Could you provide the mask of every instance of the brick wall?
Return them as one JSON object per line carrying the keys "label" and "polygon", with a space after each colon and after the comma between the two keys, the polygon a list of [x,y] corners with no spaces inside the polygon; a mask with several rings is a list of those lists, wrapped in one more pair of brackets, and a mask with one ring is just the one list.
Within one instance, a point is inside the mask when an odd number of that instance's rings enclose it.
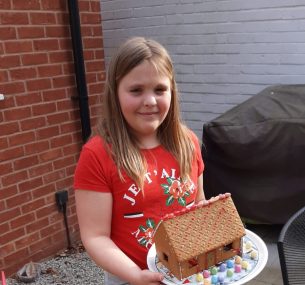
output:
{"label": "brick wall", "polygon": [[[31,260],[37,261],[50,256],[67,246],[67,242],[62,213],[58,212],[55,201],[55,192],[68,189],[69,197],[67,214],[70,234],[73,242],[79,241],[79,234],[72,186],[74,170],[82,144],[78,102],[71,100],[71,96],[77,96],[69,22],[68,1],[56,0],[33,1],[15,0],[0,1],[0,91],[5,97],[0,102],[0,268],[6,270],[7,276],[15,273],[22,265]],[[100,95],[103,89],[105,73],[101,25],[100,4],[98,0],[78,1],[79,5],[87,84],[92,126],[96,123]]]}
{"label": "brick wall", "polygon": [[187,123],[200,137],[203,123],[209,121],[262,90],[267,86],[275,84],[297,84],[304,83],[305,73],[305,39],[304,35],[305,21],[305,0],[260,0],[256,1],[234,0],[157,0],[153,1],[121,0],[101,0],[105,54],[106,60],[111,54],[113,49],[124,39],[131,36],[145,36],[157,39],[167,47],[173,57],[176,69],[178,85],[181,93],[183,115]]}

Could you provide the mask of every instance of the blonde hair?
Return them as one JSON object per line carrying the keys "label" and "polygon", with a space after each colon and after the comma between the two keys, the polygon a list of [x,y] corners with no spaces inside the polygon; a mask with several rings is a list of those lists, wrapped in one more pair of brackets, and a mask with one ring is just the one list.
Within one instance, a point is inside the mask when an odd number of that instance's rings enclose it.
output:
{"label": "blonde hair", "polygon": [[160,73],[169,77],[171,82],[171,104],[167,115],[165,119],[159,127],[157,132],[158,138],[163,147],[171,153],[176,159],[180,166],[180,178],[187,179],[191,171],[191,167],[194,156],[194,145],[188,128],[181,122],[177,88],[172,62],[168,53],[164,47],[157,42],[153,40],[140,37],[134,37],[123,43],[112,58],[109,64],[103,101],[103,118],[101,123],[98,127],[98,133],[105,141],[109,147],[109,150],[118,168],[119,176],[123,181],[122,169],[126,172],[128,176],[136,182],[137,186],[143,189],[144,185],[144,179],[147,168],[146,161],[142,154],[135,138],[130,131],[127,123],[124,118],[121,110],[117,92],[121,80],[126,75],[134,68],[145,60],[149,61]]}

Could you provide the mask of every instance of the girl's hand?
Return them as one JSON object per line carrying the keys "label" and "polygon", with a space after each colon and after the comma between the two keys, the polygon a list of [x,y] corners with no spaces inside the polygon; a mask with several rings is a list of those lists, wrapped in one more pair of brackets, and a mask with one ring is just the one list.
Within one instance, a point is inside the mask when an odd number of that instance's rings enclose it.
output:
{"label": "girl's hand", "polygon": [[150,271],[145,269],[146,270],[142,270],[137,276],[137,280],[135,280],[130,284],[135,285],[160,285],[164,277],[163,276],[161,273],[153,272]]}

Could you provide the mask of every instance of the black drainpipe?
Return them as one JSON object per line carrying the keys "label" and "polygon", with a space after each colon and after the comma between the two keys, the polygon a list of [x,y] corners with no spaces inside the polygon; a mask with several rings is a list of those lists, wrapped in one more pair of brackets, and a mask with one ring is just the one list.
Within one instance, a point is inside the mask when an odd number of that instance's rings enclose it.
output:
{"label": "black drainpipe", "polygon": [[80,26],[79,11],[78,4],[78,0],[68,0],[69,16],[70,20],[71,38],[72,36],[73,51],[74,63],[76,82],[77,86],[78,96],[72,96],[71,99],[74,100],[78,100],[79,102],[80,115],[82,132],[82,139],[85,143],[91,134],[90,117],[88,102],[88,95],[86,81],[83,54],[82,42]]}

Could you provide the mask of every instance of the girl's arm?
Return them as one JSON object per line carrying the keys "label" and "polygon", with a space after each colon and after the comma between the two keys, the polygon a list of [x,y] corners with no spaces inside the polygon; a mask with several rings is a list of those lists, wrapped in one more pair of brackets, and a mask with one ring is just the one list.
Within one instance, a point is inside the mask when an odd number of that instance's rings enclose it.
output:
{"label": "girl's arm", "polygon": [[198,178],[197,186],[198,184],[197,195],[195,201],[197,203],[201,201],[206,200],[203,187],[203,174],[201,174]]}
{"label": "girl's arm", "polygon": [[112,197],[111,193],[103,193],[91,191],[77,190],[75,192],[76,206],[79,225],[82,240],[88,254],[95,262],[98,266],[122,279],[127,281],[131,284],[140,285],[140,284],[159,285],[162,279],[162,275],[158,273],[154,273],[147,270],[142,270],[127,256],[122,252],[110,238],[111,228],[112,206]]}

